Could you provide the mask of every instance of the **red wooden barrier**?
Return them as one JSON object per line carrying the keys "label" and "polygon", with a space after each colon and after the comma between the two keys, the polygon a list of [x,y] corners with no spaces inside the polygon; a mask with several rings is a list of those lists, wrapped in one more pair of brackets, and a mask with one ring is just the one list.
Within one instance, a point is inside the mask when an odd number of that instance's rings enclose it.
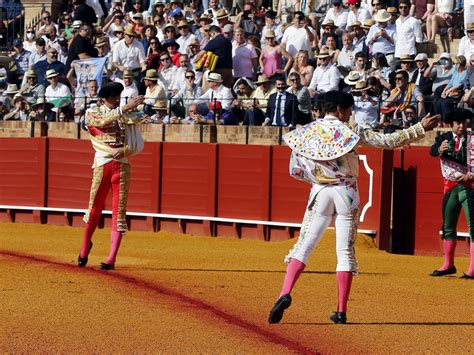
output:
{"label": "red wooden barrier", "polygon": [[[46,176],[47,138],[1,138],[0,143],[0,204],[5,205],[34,206],[45,206],[46,198]],[[12,211],[8,210],[1,213],[1,219],[9,221],[19,221],[41,223],[41,214],[37,211],[19,211],[21,210]]]}
{"label": "red wooden barrier", "polygon": [[[217,217],[268,221],[270,217],[270,146],[231,145],[218,144],[217,195]],[[217,235],[229,235],[253,238],[261,238],[266,233],[262,225],[255,226],[244,225],[240,226],[231,224],[217,223]]]}
{"label": "red wooden barrier", "polygon": [[[216,154],[217,146],[213,144],[187,143],[170,143],[163,143],[162,172],[161,208],[160,212],[166,214],[173,214],[203,216],[216,216]],[[179,225],[173,221],[161,220],[161,228],[176,231],[211,235],[210,222],[178,221]]]}

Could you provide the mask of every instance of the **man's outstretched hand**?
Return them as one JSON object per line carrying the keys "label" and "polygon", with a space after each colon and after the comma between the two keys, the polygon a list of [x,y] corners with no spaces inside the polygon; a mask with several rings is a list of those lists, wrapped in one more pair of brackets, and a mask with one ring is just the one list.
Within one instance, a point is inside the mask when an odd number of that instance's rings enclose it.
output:
{"label": "man's outstretched hand", "polygon": [[441,117],[440,115],[430,116],[432,115],[428,114],[421,119],[421,123],[425,131],[430,131],[437,127],[440,121]]}

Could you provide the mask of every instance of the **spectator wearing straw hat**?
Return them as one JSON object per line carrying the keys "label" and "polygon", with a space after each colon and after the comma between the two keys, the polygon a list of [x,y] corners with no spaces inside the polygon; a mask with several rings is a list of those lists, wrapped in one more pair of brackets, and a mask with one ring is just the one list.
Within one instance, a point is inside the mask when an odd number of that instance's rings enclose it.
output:
{"label": "spectator wearing straw hat", "polygon": [[256,88],[251,94],[252,104],[250,108],[246,110],[246,113],[243,121],[243,125],[256,126],[260,126],[264,123],[265,119],[265,114],[268,103],[269,98],[276,90],[272,86],[272,82],[266,75],[262,74],[263,75],[259,75],[258,80],[255,82]]}
{"label": "spectator wearing straw hat", "polygon": [[143,20],[143,15],[140,13],[134,13],[132,17],[132,22],[133,30],[134,30],[136,34],[138,39],[140,40],[144,37],[143,36],[142,32],[145,26],[145,24]]}
{"label": "spectator wearing straw hat", "polygon": [[408,54],[414,57],[416,54],[416,43],[420,43],[423,42],[423,35],[420,21],[409,15],[410,8],[410,4],[408,0],[402,0],[399,5],[400,15],[396,21],[395,50],[395,57],[400,58],[401,54]]}
{"label": "spectator wearing straw hat", "polygon": [[399,59],[399,61],[400,69],[405,71],[408,73],[409,77],[409,81],[411,81],[415,69],[413,68],[414,61],[411,55],[407,54],[402,54]]}
{"label": "spectator wearing straw hat", "polygon": [[212,72],[208,74],[207,79],[209,85],[209,89],[202,95],[195,100],[194,102],[202,104],[204,103],[208,104],[212,101],[217,100],[221,102],[222,108],[226,111],[230,110],[234,98],[232,94],[231,89],[223,85],[223,79],[220,73]]}
{"label": "spectator wearing straw hat", "polygon": [[83,24],[80,28],[77,36],[75,36],[70,45],[68,51],[68,57],[66,65],[67,69],[69,69],[71,65],[72,61],[82,59],[97,57],[97,51],[94,46],[91,40],[92,30],[89,24]]}
{"label": "spectator wearing straw hat", "polygon": [[367,33],[366,43],[371,49],[372,53],[380,53],[384,54],[390,67],[395,68],[395,35],[396,27],[388,23],[391,17],[389,13],[384,10],[380,10],[374,17],[374,20],[378,23],[371,27],[368,34]]}
{"label": "spectator wearing straw hat", "polygon": [[123,73],[122,79],[121,80],[117,78],[115,81],[122,84],[124,88],[124,89],[121,94],[121,99],[120,106],[122,106],[126,104],[130,98],[134,97],[139,95],[138,89],[134,81],[134,74],[133,72],[129,70],[125,70]]}
{"label": "spectator wearing straw hat", "polygon": [[362,7],[361,6],[361,0],[347,0],[346,5],[348,5],[350,11],[349,12],[347,17],[347,21],[346,28],[348,28],[352,26],[354,22],[358,21],[362,23],[367,19],[371,18],[372,17],[368,10]]}
{"label": "spectator wearing straw hat", "polygon": [[120,40],[113,49],[112,58],[112,64],[118,71],[123,73],[124,70],[128,69],[134,72],[135,77],[135,81],[139,87],[141,76],[141,71],[146,70],[146,58],[143,45],[136,39],[137,35],[132,26],[127,26],[124,31],[124,39]]}
{"label": "spectator wearing straw hat", "polygon": [[459,43],[459,46],[457,56],[462,55],[466,58],[470,58],[473,53],[474,55],[474,22],[472,22],[467,24],[466,29],[465,28],[466,35],[462,37]]}
{"label": "spectator wearing straw hat", "polygon": [[3,116],[3,120],[7,121],[8,120],[22,121],[26,121],[28,117],[29,110],[24,97],[21,94],[17,93],[13,96],[13,106],[9,113],[8,113]]}
{"label": "spectator wearing straw hat", "polygon": [[[49,86],[46,87],[45,94],[45,100],[50,101],[60,102],[62,99],[69,100],[71,96],[71,92],[69,88],[65,85],[59,82],[59,73],[54,70],[55,69],[51,69],[46,72],[45,78],[49,81]],[[56,113],[56,108],[52,110]]]}
{"label": "spectator wearing straw hat", "polygon": [[427,78],[424,76],[424,72],[428,69],[428,57],[426,53],[418,53],[414,60],[416,67],[412,75],[411,82],[418,86],[420,90],[425,97],[431,95],[432,93],[433,79]]}
{"label": "spectator wearing straw hat", "polygon": [[177,27],[180,34],[180,37],[175,41],[177,42],[179,46],[178,50],[182,53],[185,53],[190,43],[194,42],[196,38],[196,36],[195,35],[191,33],[191,29],[189,24],[188,24],[186,20],[181,20],[180,22],[179,20]]}
{"label": "spectator wearing straw hat", "polygon": [[35,104],[39,97],[45,97],[45,89],[44,85],[40,84],[38,80],[38,74],[33,70],[29,70],[26,74],[26,78],[27,80],[25,85],[21,87],[20,93],[25,97],[27,102],[31,105]]}
{"label": "spectator wearing straw hat", "polygon": [[[272,10],[268,10],[265,14],[265,24],[262,29],[261,34],[266,35],[267,31],[272,30],[275,35],[275,41],[280,42],[283,36],[281,24],[277,24],[276,21],[276,12]],[[262,50],[265,46],[265,36],[261,36],[260,42]]]}
{"label": "spectator wearing straw hat", "polygon": [[144,83],[146,87],[146,90],[144,104],[144,113],[151,116],[153,113],[151,107],[155,105],[156,102],[161,101],[166,101],[166,90],[159,81],[158,72],[154,69],[150,69],[146,71],[144,79]]}
{"label": "spectator wearing straw hat", "polygon": [[353,107],[355,115],[355,123],[361,126],[368,127],[374,129],[378,128],[379,124],[379,115],[378,111],[379,105],[379,101],[377,97],[369,95],[369,87],[365,81],[359,81],[355,83],[350,92],[354,98],[354,105]]}
{"label": "spectator wearing straw hat", "polygon": [[362,28],[362,23],[358,21],[355,21],[350,28],[350,33],[353,37],[352,41],[355,51],[355,53],[362,52],[367,59],[369,55],[369,48],[366,43],[367,35],[363,29]]}
{"label": "spectator wearing straw hat", "polygon": [[28,120],[33,121],[54,121],[55,117],[55,113],[51,109],[55,106],[54,105],[45,101],[44,97],[39,97],[35,104],[31,105],[29,114],[28,116]]}
{"label": "spectator wearing straw hat", "polygon": [[312,96],[313,97],[329,91],[338,90],[340,78],[340,74],[336,66],[330,64],[331,56],[327,50],[322,50],[316,57],[318,60],[318,64],[320,64],[314,72],[309,87],[308,87]]}
{"label": "spectator wearing straw hat", "polygon": [[342,44],[340,36],[336,35],[337,26],[335,25],[333,20],[324,20],[322,24],[321,25],[321,35],[319,41],[319,47],[321,48],[322,46],[327,44],[327,38],[329,37],[333,37],[336,41],[336,48],[338,49],[342,48]]}

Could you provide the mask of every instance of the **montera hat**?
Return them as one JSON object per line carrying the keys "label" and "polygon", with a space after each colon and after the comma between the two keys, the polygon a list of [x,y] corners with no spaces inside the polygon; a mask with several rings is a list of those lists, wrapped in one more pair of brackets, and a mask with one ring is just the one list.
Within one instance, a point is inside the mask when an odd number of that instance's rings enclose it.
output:
{"label": "montera hat", "polygon": [[117,82],[111,82],[106,84],[99,90],[98,95],[99,97],[103,98],[107,98],[116,96],[120,96],[120,95],[124,89],[123,85]]}

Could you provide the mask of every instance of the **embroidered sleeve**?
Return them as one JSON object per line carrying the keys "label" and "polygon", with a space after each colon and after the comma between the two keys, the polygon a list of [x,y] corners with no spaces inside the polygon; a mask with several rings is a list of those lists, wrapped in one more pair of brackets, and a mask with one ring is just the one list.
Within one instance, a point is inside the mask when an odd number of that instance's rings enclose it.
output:
{"label": "embroidered sleeve", "polygon": [[104,112],[98,107],[95,107],[87,110],[85,120],[86,118],[86,124],[92,126],[99,127],[103,127],[107,126],[113,122],[122,120],[122,116],[121,112],[119,108]]}
{"label": "embroidered sleeve", "polygon": [[401,147],[418,140],[424,137],[425,133],[424,129],[421,123],[419,123],[408,128],[388,134],[379,133],[365,127],[357,126],[355,127],[355,131],[360,137],[360,141],[362,145],[386,149],[393,149]]}

